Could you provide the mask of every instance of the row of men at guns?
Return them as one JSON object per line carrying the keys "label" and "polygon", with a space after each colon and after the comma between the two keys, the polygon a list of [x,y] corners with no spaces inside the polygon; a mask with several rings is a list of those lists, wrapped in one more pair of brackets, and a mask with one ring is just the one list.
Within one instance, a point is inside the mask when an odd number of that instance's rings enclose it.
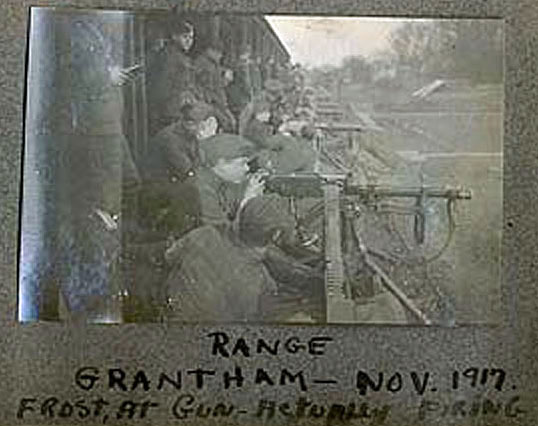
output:
{"label": "row of men at guns", "polygon": [[[188,56],[196,31],[189,22],[179,21],[166,39],[155,41],[143,70],[146,82],[149,128],[148,153],[135,160],[125,136],[121,118],[123,107],[121,87],[137,78],[139,70],[119,69],[104,55],[88,55],[104,43],[97,26],[82,22],[73,27],[73,52],[86,52],[74,58],[81,97],[70,100],[77,114],[72,126],[75,137],[67,136],[66,146],[73,154],[69,179],[64,182],[65,191],[60,194],[66,219],[59,221],[62,230],[57,245],[56,274],[61,276],[60,292],[69,317],[100,321],[105,317],[121,321],[238,322],[247,321],[282,321],[300,318],[310,320],[323,318],[323,256],[309,245],[316,235],[297,228],[288,200],[276,194],[264,194],[264,178],[269,173],[289,173],[312,170],[315,162],[315,153],[309,140],[313,138],[311,105],[301,86],[299,67],[280,67],[280,76],[269,74],[258,84],[252,83],[255,73],[247,72],[248,57],[244,56],[243,71],[226,69],[218,64],[222,53],[210,46],[194,60]],[[102,153],[97,169],[89,159],[92,150]]]}
{"label": "row of men at guns", "polygon": [[316,153],[303,139],[282,134],[269,135],[255,141],[246,137],[219,131],[220,123],[211,105],[197,103],[183,107],[181,120],[167,127],[152,139],[153,150],[141,171],[142,183],[134,198],[137,207],[127,210],[123,225],[129,242],[125,248],[123,281],[130,292],[124,301],[125,321],[157,320],[191,322],[283,321],[298,316],[309,320],[322,317],[323,273],[323,258],[321,253],[308,249],[314,235],[299,229],[287,199],[264,191],[264,179],[271,173],[292,173],[312,170]]}
{"label": "row of men at guns", "polygon": [[150,320],[210,322],[284,320],[295,317],[297,313],[308,319],[322,315],[323,276],[320,268],[321,256],[312,261],[312,252],[302,249],[307,238],[298,234],[287,201],[275,194],[263,194],[264,176],[270,172],[288,173],[313,169],[315,157],[310,141],[314,135],[312,124],[314,120],[313,92],[305,89],[301,67],[254,60],[248,46],[233,69],[222,66],[224,53],[214,46],[208,46],[194,58],[190,54],[196,35],[194,25],[181,20],[174,23],[166,40],[157,40],[151,52],[147,76],[150,146],[149,156],[141,171],[144,186],[137,199],[138,215],[127,270],[132,271],[130,292],[124,303],[124,314],[127,321]]}
{"label": "row of men at guns", "polygon": [[[305,75],[299,63],[292,66],[291,62],[278,63],[273,56],[265,60],[255,56],[250,45],[245,45],[238,59],[228,58],[223,48],[212,44],[192,52],[196,37],[196,29],[190,22],[183,20],[175,20],[168,25],[158,38],[154,39],[148,46],[148,68],[146,72],[146,89],[148,95],[149,133],[152,137],[168,125],[178,121],[181,117],[181,108],[186,105],[203,102],[212,106],[219,121],[222,131],[227,133],[244,134],[249,131],[252,136],[257,133],[253,130],[275,133],[280,129],[286,129],[291,132],[299,130],[297,122],[311,123],[315,117],[314,108],[315,103],[313,89],[305,87]],[[266,124],[265,129],[259,126],[255,129],[247,128],[252,115],[257,117]]]}

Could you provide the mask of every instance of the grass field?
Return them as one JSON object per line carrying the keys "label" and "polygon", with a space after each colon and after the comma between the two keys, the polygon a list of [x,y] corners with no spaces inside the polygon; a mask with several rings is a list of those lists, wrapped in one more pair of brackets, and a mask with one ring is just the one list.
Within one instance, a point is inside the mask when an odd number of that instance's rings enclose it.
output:
{"label": "grass field", "polygon": [[[379,132],[366,132],[363,137],[370,138],[385,148],[394,151],[416,151],[420,160],[407,170],[408,179],[417,181],[417,173],[421,171],[425,185],[444,185],[465,186],[473,191],[473,200],[458,203],[456,216],[457,228],[450,246],[436,264],[431,265],[430,278],[438,271],[437,283],[453,302],[454,315],[457,323],[494,323],[499,319],[500,293],[500,254],[502,222],[502,113],[500,109],[502,94],[497,87],[468,89],[464,92],[441,93],[429,102],[414,105],[400,104],[389,110],[372,110],[369,114],[383,130]],[[428,238],[431,252],[443,242],[446,234],[446,213],[443,204],[432,202]],[[403,179],[395,174],[386,180],[396,185]]]}

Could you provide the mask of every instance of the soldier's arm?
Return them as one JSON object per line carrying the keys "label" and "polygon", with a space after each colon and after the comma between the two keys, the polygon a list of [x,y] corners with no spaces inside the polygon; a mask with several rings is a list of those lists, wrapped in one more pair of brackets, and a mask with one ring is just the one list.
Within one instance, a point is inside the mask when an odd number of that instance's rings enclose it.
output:
{"label": "soldier's arm", "polygon": [[295,227],[295,219],[288,209],[286,200],[276,194],[263,194],[252,198],[245,202],[239,213],[240,217],[238,218],[239,224],[240,236],[243,241],[256,246],[262,246],[268,244],[276,234],[286,235],[286,240],[290,234],[293,234]]}
{"label": "soldier's arm", "polygon": [[186,141],[175,135],[171,132],[162,135],[160,142],[162,146],[164,157],[174,172],[181,176],[193,167],[193,160],[189,157],[188,148]]}
{"label": "soldier's arm", "polygon": [[220,203],[218,195],[212,186],[204,182],[199,182],[198,187],[199,191],[201,210],[201,221],[202,225],[222,226],[224,224],[229,224],[226,208]]}

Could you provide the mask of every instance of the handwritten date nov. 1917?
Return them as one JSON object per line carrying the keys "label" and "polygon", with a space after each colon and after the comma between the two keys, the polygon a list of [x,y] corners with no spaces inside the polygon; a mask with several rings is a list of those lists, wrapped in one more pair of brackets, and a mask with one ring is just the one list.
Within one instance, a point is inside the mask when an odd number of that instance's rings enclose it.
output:
{"label": "handwritten date nov. 1917", "polygon": [[[434,384],[431,372],[418,372],[414,371],[406,372],[369,372],[362,370],[358,370],[356,377],[356,387],[361,395],[365,395],[369,392],[379,392],[386,391],[390,393],[397,393],[402,391],[409,382],[412,388],[418,395],[422,396],[426,391],[437,392],[439,388]],[[453,371],[451,375],[451,384],[446,390],[453,392],[467,388],[480,388],[484,389],[491,388],[499,392],[504,390],[506,386],[506,373],[503,369],[497,368],[481,368],[471,367],[461,371],[457,370]],[[512,389],[516,389],[513,385]]]}

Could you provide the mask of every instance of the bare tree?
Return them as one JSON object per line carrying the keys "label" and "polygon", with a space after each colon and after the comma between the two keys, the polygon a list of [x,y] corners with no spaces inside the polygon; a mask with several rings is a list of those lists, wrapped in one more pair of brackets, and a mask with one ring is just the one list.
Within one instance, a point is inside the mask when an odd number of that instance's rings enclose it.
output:
{"label": "bare tree", "polygon": [[415,73],[433,75],[440,77],[456,77],[467,78],[476,82],[500,82],[502,75],[502,27],[498,21],[492,20],[445,20],[441,21],[408,22],[393,32],[390,38],[391,51],[397,61],[399,67],[412,69]]}

